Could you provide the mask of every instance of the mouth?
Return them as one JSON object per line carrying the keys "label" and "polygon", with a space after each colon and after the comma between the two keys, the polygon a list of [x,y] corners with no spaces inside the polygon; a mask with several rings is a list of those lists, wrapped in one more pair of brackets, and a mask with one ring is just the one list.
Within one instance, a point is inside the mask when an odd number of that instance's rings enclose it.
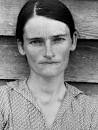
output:
{"label": "mouth", "polygon": [[44,62],[40,62],[40,64],[57,64],[61,62],[51,61],[46,61]]}

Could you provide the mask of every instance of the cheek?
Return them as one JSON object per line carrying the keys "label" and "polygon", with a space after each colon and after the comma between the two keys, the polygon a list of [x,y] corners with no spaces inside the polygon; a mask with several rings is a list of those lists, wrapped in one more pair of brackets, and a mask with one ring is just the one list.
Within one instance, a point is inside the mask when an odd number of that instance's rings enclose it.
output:
{"label": "cheek", "polygon": [[69,58],[70,50],[70,45],[65,45],[61,47],[60,47],[57,49],[56,50],[59,57],[63,60],[65,60]]}
{"label": "cheek", "polygon": [[69,60],[70,51],[66,51],[62,53],[62,61],[64,62],[68,62]]}
{"label": "cheek", "polygon": [[31,53],[27,53],[26,55],[29,63],[33,62],[34,63],[35,63],[37,58],[35,57],[37,56]]}
{"label": "cheek", "polygon": [[34,48],[30,47],[24,47],[25,52],[27,59],[29,63],[33,62],[33,63],[37,61],[38,57],[38,50],[37,52]]}
{"label": "cheek", "polygon": [[70,42],[69,44],[65,44],[65,47],[63,47],[63,52],[62,50],[63,54],[63,56],[66,60],[68,58],[69,60],[69,57],[71,49],[72,43]]}

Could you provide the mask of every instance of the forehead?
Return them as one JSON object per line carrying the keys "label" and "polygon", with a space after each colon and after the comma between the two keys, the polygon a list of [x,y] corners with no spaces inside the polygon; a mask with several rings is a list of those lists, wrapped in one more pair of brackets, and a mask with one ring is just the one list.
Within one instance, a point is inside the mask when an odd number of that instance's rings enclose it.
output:
{"label": "forehead", "polygon": [[30,38],[35,37],[47,37],[55,35],[67,34],[70,33],[68,26],[64,23],[57,20],[50,19],[45,17],[39,16],[34,16],[36,17],[31,17],[33,18],[29,19],[24,28],[24,35],[25,35]]}

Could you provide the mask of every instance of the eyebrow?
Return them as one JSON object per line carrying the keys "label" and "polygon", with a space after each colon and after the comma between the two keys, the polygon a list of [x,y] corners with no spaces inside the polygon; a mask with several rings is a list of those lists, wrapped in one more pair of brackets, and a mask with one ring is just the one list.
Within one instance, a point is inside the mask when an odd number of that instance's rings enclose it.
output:
{"label": "eyebrow", "polygon": [[50,36],[54,38],[63,37],[67,36],[67,34],[60,34],[56,35]]}
{"label": "eyebrow", "polygon": [[[42,37],[37,37],[37,36],[33,38],[25,38],[30,41],[33,40],[44,40],[44,38]],[[64,37],[68,35],[66,34],[59,34],[57,35],[50,36],[48,37],[53,38]]]}
{"label": "eyebrow", "polygon": [[43,40],[43,38],[41,37],[36,37],[32,38],[25,38],[30,41],[35,40]]}

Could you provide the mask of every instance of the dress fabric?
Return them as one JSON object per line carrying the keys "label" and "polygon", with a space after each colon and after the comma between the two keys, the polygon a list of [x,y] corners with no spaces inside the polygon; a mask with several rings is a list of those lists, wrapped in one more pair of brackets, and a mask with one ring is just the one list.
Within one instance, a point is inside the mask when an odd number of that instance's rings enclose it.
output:
{"label": "dress fabric", "polygon": [[84,93],[73,86],[72,86],[67,83],[65,83],[65,85],[67,89],[67,94],[66,94],[62,103],[59,109],[54,121],[51,126],[48,126],[45,119],[43,114],[38,106],[35,101],[33,97],[29,91],[26,84],[26,79],[24,80],[19,80],[12,82],[10,82],[5,85],[0,87],[0,130],[98,130],[98,100],[96,100],[96,99],[86,95]]}

